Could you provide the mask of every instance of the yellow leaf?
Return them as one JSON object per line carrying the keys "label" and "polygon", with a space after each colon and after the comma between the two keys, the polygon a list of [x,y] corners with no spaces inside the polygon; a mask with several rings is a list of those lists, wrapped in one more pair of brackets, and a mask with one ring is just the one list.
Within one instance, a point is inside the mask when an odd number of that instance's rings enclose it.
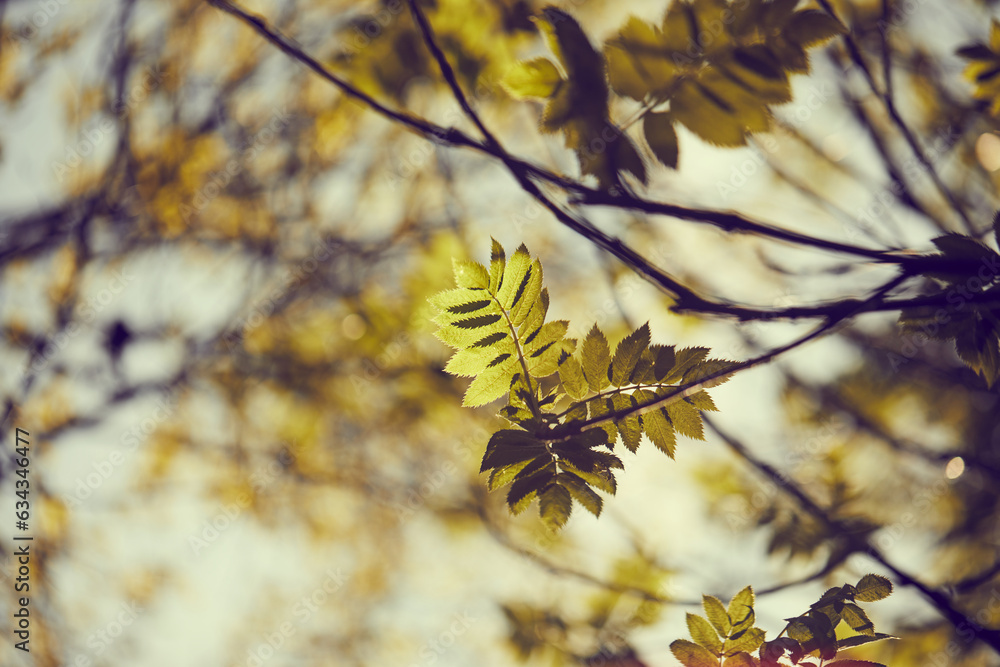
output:
{"label": "yellow leaf", "polygon": [[612,89],[620,95],[642,100],[649,94],[655,95],[666,91],[675,78],[678,69],[670,57],[672,53],[666,44],[660,30],[633,16],[627,22],[620,32],[605,44],[605,52],[608,68],[608,74]]}
{"label": "yellow leaf", "polygon": [[676,168],[678,163],[678,155],[679,151],[677,134],[673,124],[675,119],[668,113],[648,113],[643,120],[643,129],[646,140],[650,148],[659,161],[668,167]]}
{"label": "yellow leaf", "polygon": [[527,61],[517,63],[508,71],[500,84],[514,97],[518,99],[533,98],[547,98],[552,96],[557,92],[564,81],[557,67],[549,59],[540,57]]}
{"label": "yellow leaf", "polygon": [[840,34],[845,34],[848,30],[841,22],[827,13],[816,10],[803,10],[792,15],[781,34],[789,41],[807,47],[818,45]]}
{"label": "yellow leaf", "polygon": [[746,134],[742,126],[733,115],[734,109],[726,102],[697,82],[688,80],[682,83],[677,92],[671,99],[671,114],[679,121],[704,140],[715,145],[732,147],[746,145]]}

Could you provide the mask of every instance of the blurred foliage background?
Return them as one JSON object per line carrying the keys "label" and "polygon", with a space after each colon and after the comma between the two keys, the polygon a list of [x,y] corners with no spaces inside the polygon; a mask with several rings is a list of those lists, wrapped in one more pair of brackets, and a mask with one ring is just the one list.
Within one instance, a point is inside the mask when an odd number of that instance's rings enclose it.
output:
{"label": "blurred foliage background", "polygon": [[[233,16],[195,0],[0,1],[0,314],[4,424],[3,497],[13,500],[14,427],[30,432],[32,505],[31,654],[13,649],[13,542],[3,540],[4,665],[673,665],[669,645],[706,592],[726,600],[749,583],[758,591],[758,624],[775,633],[826,589],[877,570],[905,584],[871,612],[879,629],[901,637],[855,653],[891,665],[1000,665],[996,652],[976,639],[983,628],[1000,629],[1000,416],[996,391],[959,361],[952,344],[898,329],[895,312],[859,316],[830,335],[712,390],[720,411],[712,422],[811,495],[830,515],[943,596],[978,626],[957,627],[915,590],[812,516],[710,428],[704,442],[682,441],[674,462],[647,446],[633,456],[600,520],[578,511],[559,535],[548,534],[533,511],[513,518],[477,472],[485,443],[501,422],[491,410],[460,407],[467,381],[442,372],[449,351],[433,337],[427,296],[451,286],[451,258],[487,260],[491,235],[511,249],[524,242],[544,263],[554,316],[567,319],[579,339],[596,320],[614,341],[648,319],[656,343],[711,346],[714,355],[740,360],[808,331],[808,323],[671,314],[671,298],[558,222],[490,156],[429,141],[348,98]],[[769,129],[739,149],[713,147],[681,127],[679,170],[657,166],[641,141],[650,198],[697,208],[731,209],[784,228],[874,247],[932,251],[930,239],[947,230],[986,235],[996,206],[1000,149],[991,89],[969,85],[957,47],[987,41],[993,2],[840,1],[833,4],[882,87],[889,71],[897,107],[925,148],[932,171],[919,162],[839,37],[811,55],[811,74],[793,77],[793,101],[774,106]],[[606,206],[588,211],[591,220],[700,292],[771,308],[864,295],[888,270],[866,261]],[[244,4],[322,64],[391,108],[474,133],[436,68],[404,1],[256,0]],[[540,2],[438,0],[423,7],[477,110],[510,152],[577,179],[578,162],[559,137],[538,131],[542,103],[512,99],[499,82],[514,63],[548,53],[537,23]],[[596,46],[616,33],[631,13],[658,22],[665,2],[586,0],[565,4]],[[622,124],[638,106],[615,97],[609,113]],[[949,202],[934,185],[937,175],[954,196]],[[955,202],[974,224],[963,228]]]}

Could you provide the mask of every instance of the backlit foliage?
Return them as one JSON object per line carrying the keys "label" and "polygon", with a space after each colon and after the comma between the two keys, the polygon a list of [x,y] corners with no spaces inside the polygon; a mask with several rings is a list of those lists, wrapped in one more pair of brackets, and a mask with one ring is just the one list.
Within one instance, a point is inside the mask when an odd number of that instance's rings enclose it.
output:
{"label": "backlit foliage", "polygon": [[[686,667],[776,667],[787,664],[782,659],[788,660],[793,665],[816,667],[820,665],[839,665],[843,667],[886,667],[874,662],[850,659],[835,660],[841,650],[895,637],[877,631],[858,602],[874,602],[888,597],[892,591],[891,581],[879,575],[867,574],[856,583],[828,589],[804,614],[786,620],[787,624],[775,639],[767,640],[765,631],[755,626],[754,592],[749,586],[738,592],[726,606],[715,596],[703,596],[704,617],[688,612],[687,623],[692,641],[680,639],[671,643],[670,648],[676,658]],[[842,621],[854,634],[839,639],[836,630]]]}
{"label": "backlit foliage", "polygon": [[508,395],[508,402],[499,413],[517,428],[499,430],[489,439],[480,472],[491,471],[488,484],[491,490],[510,485],[506,502],[516,515],[538,498],[541,518],[553,529],[561,528],[569,518],[574,500],[599,517],[604,502],[594,489],[612,495],[617,490],[613,470],[624,467],[620,458],[597,448],[612,450],[618,440],[634,454],[644,433],[659,450],[674,458],[677,434],[704,440],[700,411],[717,409],[704,389],[725,382],[731,362],[707,358],[709,349],[651,345],[649,325],[641,326],[618,343],[613,355],[603,332],[594,324],[576,354],[577,340],[565,337],[568,321],[544,322],[549,305],[549,293],[542,285],[542,265],[522,244],[508,260],[502,247],[494,239],[489,269],[476,262],[454,262],[456,289],[437,294],[429,300],[436,309],[437,337],[457,350],[445,368],[452,374],[474,378],[465,393],[464,404],[474,408]]}
{"label": "backlit foliage", "polygon": [[[5,425],[32,433],[32,657],[36,665],[153,663],[161,646],[210,651],[227,664],[257,664],[250,655],[292,622],[271,662],[307,665],[511,664],[616,667],[674,664],[669,645],[689,616],[684,656],[715,665],[818,664],[826,654],[842,666],[927,664],[972,667],[995,662],[1000,648],[1000,494],[997,225],[1000,28],[988,3],[666,0],[644,3],[508,0],[118,0],[79,2],[0,2],[0,328]],[[88,641],[121,602],[136,601],[145,615],[98,657]],[[300,624],[292,608],[330,575],[342,567],[346,582]],[[891,573],[898,601],[871,618],[901,640],[871,628],[865,603],[889,593],[884,578]],[[816,342],[769,358],[800,332],[818,331]],[[491,233],[504,242],[483,265],[472,262]],[[476,616],[471,632],[452,636],[452,612]],[[753,580],[730,604],[686,591],[734,591]],[[180,590],[196,613],[171,616]],[[567,523],[576,504],[601,517]],[[537,500],[542,518],[512,516]],[[762,619],[805,610],[782,625]]]}
{"label": "backlit foliage", "polygon": [[645,183],[646,169],[631,140],[608,120],[609,86],[617,95],[641,102],[642,132],[651,151],[662,164],[677,168],[678,144],[675,123],[680,123],[705,140],[719,146],[743,146],[751,133],[769,130],[771,119],[770,106],[791,101],[790,75],[809,72],[808,50],[847,30],[828,14],[812,9],[795,10],[799,0],[735,0],[681,0],[670,3],[662,23],[652,26],[633,16],[604,46],[602,59],[576,22],[566,13],[549,7],[540,22],[559,65],[544,57],[516,64],[506,76],[505,85],[516,96],[548,99],[540,121],[543,131],[565,131],[567,146],[577,151],[584,174],[594,174],[606,188],[614,171],[628,171]]}
{"label": "backlit foliage", "polygon": [[[899,318],[904,331],[920,333],[939,340],[954,340],[958,355],[967,366],[983,377],[989,387],[993,386],[1000,377],[1000,307],[993,305],[978,305],[974,300],[1000,296],[1000,254],[981,241],[963,235],[953,234],[932,239],[939,252],[925,257],[929,267],[922,273],[934,283],[933,294],[946,296],[946,305],[940,308],[915,308],[904,311]],[[994,217],[994,240],[1000,248],[1000,212]]]}

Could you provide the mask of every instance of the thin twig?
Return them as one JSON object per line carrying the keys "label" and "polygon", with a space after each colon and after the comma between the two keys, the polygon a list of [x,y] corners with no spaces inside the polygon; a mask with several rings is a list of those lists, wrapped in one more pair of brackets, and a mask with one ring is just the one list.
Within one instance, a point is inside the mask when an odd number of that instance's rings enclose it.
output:
{"label": "thin twig", "polygon": [[[978,638],[1000,653],[1000,631],[981,627],[956,608],[944,593],[931,587],[889,561],[883,553],[867,539],[856,539],[855,551],[866,554],[891,572],[901,584],[917,588],[956,628],[971,628]],[[702,417],[705,424],[715,432],[726,445],[759,472],[775,483],[777,487],[796,500],[802,508],[819,521],[833,534],[850,536],[850,532],[844,524],[834,518],[790,478],[769,464],[756,457],[746,446],[733,436],[722,430],[709,417]]]}
{"label": "thin twig", "polygon": [[853,308],[841,312],[835,316],[831,315],[824,323],[807,334],[761,355],[708,375],[702,379],[679,386],[673,393],[658,398],[654,401],[614,412],[600,417],[571,422],[562,428],[556,427],[548,433],[540,434],[545,440],[564,439],[583,430],[595,427],[611,421],[616,421],[632,416],[638,416],[666,406],[693,394],[726,378],[735,373],[765,364],[796,348],[801,346],[830,332],[844,321],[864,311],[881,300],[890,291],[906,280],[908,276],[900,275],[883,285],[870,297]]}
{"label": "thin twig", "polygon": [[[871,90],[883,103],[891,119],[907,143],[918,160],[925,169],[937,188],[961,219],[968,233],[975,234],[976,230],[975,226],[956,197],[943,181],[917,140],[915,135],[899,113],[891,96],[879,92],[878,88],[871,71],[864,59],[856,42],[849,32],[843,36],[850,58],[861,70]],[[817,0],[820,6],[831,16],[839,20],[829,0]]]}

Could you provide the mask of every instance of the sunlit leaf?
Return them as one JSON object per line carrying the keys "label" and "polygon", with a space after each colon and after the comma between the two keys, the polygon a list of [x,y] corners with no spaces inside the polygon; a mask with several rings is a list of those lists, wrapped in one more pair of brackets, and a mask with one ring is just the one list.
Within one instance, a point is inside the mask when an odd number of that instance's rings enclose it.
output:
{"label": "sunlit leaf", "polygon": [[677,660],[687,667],[718,667],[719,663],[719,659],[709,651],[701,646],[686,640],[676,640],[670,644],[671,651]]}
{"label": "sunlit leaf", "polygon": [[793,13],[782,31],[782,35],[788,40],[805,47],[818,45],[838,35],[847,33],[847,28],[838,20],[827,13],[816,10],[807,9]]}
{"label": "sunlit leaf", "polygon": [[707,617],[720,636],[728,637],[732,628],[732,622],[727,612],[725,607],[719,599],[713,596],[703,595],[703,606]]}
{"label": "sunlit leaf", "polygon": [[600,391],[608,387],[611,383],[608,372],[611,361],[610,349],[603,333],[595,324],[584,340],[582,350],[582,362],[583,370],[589,386],[592,391]]}
{"label": "sunlit leaf", "polygon": [[552,530],[558,530],[564,526],[572,511],[572,502],[570,493],[566,488],[554,483],[540,494],[540,515],[544,523]]}
{"label": "sunlit leaf", "polygon": [[709,622],[704,618],[695,614],[687,613],[686,618],[687,626],[692,639],[698,644],[710,651],[716,655],[721,655],[722,651],[722,641],[717,632]]}
{"label": "sunlit leaf", "polygon": [[547,58],[541,57],[526,61],[520,62],[512,66],[502,80],[501,85],[513,96],[519,99],[532,98],[548,98],[554,95],[564,83],[564,79],[555,64]]}
{"label": "sunlit leaf", "polygon": [[892,593],[893,589],[891,581],[884,576],[873,574],[865,574],[858,582],[856,586],[855,600],[863,602],[873,602],[886,598]]}

